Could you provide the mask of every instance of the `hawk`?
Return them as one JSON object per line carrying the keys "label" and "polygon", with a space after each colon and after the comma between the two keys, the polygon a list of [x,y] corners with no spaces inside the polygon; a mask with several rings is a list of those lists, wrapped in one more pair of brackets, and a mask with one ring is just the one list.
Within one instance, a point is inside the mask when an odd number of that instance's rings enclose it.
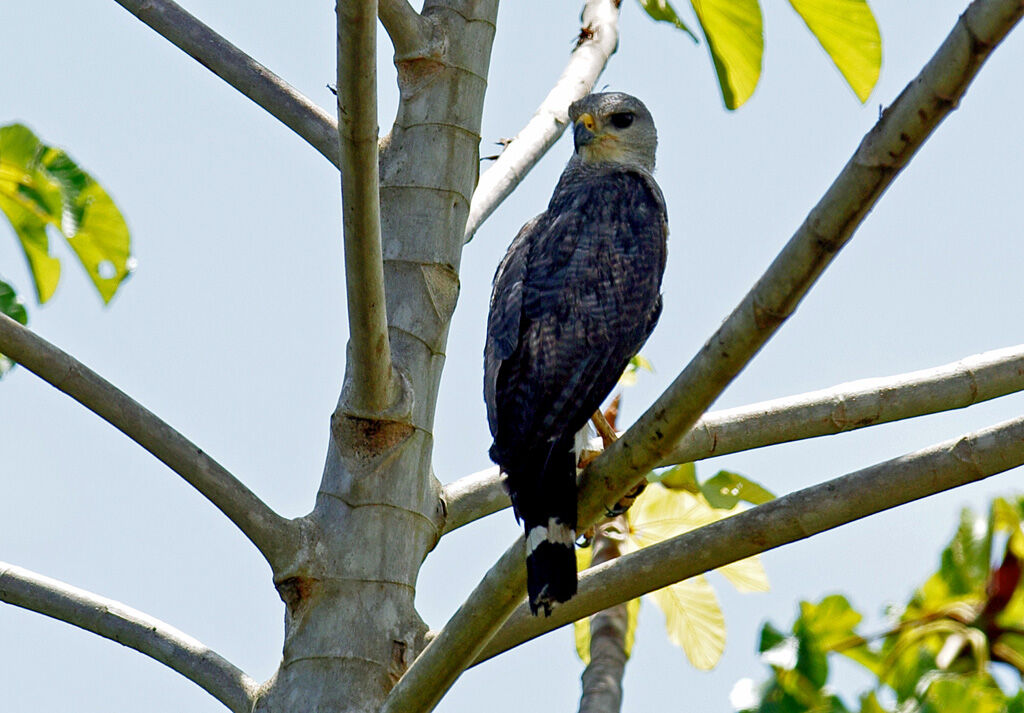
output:
{"label": "hawk", "polygon": [[517,521],[525,523],[529,604],[532,612],[550,614],[553,604],[569,600],[576,592],[577,435],[616,384],[626,366],[651,334],[661,311],[660,288],[666,260],[667,216],[663,195],[653,176],[657,138],[653,119],[643,103],[630,95],[615,92],[589,95],[570,105],[575,149],[556,186],[546,211],[529,221],[517,234],[495,274],[487,324],[484,389],[492,444],[488,453],[505,474]]}

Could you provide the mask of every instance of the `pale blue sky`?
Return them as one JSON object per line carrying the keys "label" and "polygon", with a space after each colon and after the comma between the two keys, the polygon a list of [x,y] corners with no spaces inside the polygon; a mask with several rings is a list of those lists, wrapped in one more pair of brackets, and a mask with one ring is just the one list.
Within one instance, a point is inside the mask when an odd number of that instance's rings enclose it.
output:
{"label": "pale blue sky", "polygon": [[[31,327],[108,378],[206,449],[284,515],[300,515],[311,507],[326,447],[328,417],[339,390],[346,331],[337,174],[319,153],[109,0],[0,3],[0,124],[23,120],[47,142],[66,147],[115,196],[131,225],[139,270],[105,310],[76,265],[65,259],[65,276],[51,305],[30,307]],[[644,352],[658,369],[627,394],[625,417],[632,419],[669,382],[756,279],[841,168],[866,131],[939,45],[964,7],[959,0],[875,1],[886,54],[880,84],[861,107],[786,2],[765,0],[767,42],[762,86],[740,112],[723,111],[705,47],[646,19],[632,0],[625,0],[620,47],[598,86],[635,93],[649,105],[660,131],[658,178],[668,199],[671,233],[663,319]],[[998,49],[961,104],[888,193],[792,319],[715,405],[733,406],[863,378],[920,369],[1023,341],[1024,309],[1019,286],[1024,250],[1020,235],[1024,37],[1019,30]],[[118,432],[22,369],[0,382],[0,558],[125,602],[186,631],[262,680],[273,672],[280,657],[283,612],[264,563],[234,527],[180,479]],[[764,555],[773,592],[739,596],[717,577],[729,631],[725,658],[713,673],[696,672],[665,639],[658,611],[645,604],[633,659],[627,671],[625,710],[726,711],[733,681],[763,674],[754,651],[762,620],[788,627],[799,601],[841,590],[876,620],[885,602],[902,601],[934,566],[960,506],[1020,488],[1017,471]],[[0,605],[0,681],[4,711],[221,711],[222,705],[179,675],[139,654],[45,617]],[[480,395],[483,328],[492,270],[520,224],[542,209],[571,147],[564,138],[466,248],[437,420],[435,470],[444,482],[487,466],[487,426]],[[733,456],[697,466],[704,477],[723,467],[745,473],[781,494],[1020,414],[1024,399],[1013,397],[960,412]],[[482,153],[518,131],[560,73],[578,28],[579,2],[522,0],[502,5],[484,118]],[[330,107],[334,52],[333,3],[222,2],[194,0],[186,7],[318,102]],[[475,711],[485,696],[492,711],[569,710],[576,704],[580,667],[564,630],[465,674],[438,710]],[[518,531],[508,511],[447,537],[427,560],[419,585],[420,612],[431,626],[440,626]],[[24,262],[8,229],[0,225],[0,273],[30,297]],[[396,102],[390,58],[381,52],[381,127],[389,126]]]}

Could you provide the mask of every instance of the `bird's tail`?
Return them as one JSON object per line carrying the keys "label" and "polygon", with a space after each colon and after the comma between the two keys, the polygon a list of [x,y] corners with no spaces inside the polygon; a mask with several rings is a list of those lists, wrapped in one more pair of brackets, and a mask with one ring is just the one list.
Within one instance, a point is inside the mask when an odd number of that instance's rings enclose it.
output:
{"label": "bird's tail", "polygon": [[521,496],[516,498],[517,512],[524,521],[526,536],[526,550],[527,586],[531,611],[536,615],[542,608],[545,615],[550,615],[553,604],[569,600],[577,592],[577,571],[575,553],[577,499],[576,478],[576,456],[570,443],[555,443],[550,452],[542,454],[543,460],[535,465],[531,472],[524,472],[524,480],[534,486],[520,489]]}

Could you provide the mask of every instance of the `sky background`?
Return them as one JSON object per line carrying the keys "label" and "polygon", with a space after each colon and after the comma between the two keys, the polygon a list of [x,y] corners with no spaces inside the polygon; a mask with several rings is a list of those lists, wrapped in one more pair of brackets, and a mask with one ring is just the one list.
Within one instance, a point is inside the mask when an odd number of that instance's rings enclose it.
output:
{"label": "sky background", "polygon": [[[47,143],[64,147],[110,191],[129,221],[139,269],[106,309],[63,244],[64,276],[52,302],[38,308],[13,231],[0,224],[0,273],[29,301],[30,327],[106,377],[205,449],[285,516],[308,513],[320,478],[331,412],[341,383],[346,330],[338,178],[333,167],[286,128],[109,0],[0,2],[0,124],[24,121]],[[881,82],[861,106],[787,2],[764,0],[766,46],[762,82],[750,102],[734,113],[724,111],[705,46],[647,18],[631,0],[622,9],[620,46],[597,86],[642,97],[656,119],[660,140],[658,177],[669,207],[671,235],[661,323],[643,351],[657,369],[626,394],[623,423],[637,417],[703,344],[796,229],[878,117],[939,46],[965,5],[959,0],[876,0],[873,5],[884,38]],[[889,191],[788,323],[715,404],[721,408],[932,366],[1024,341],[1020,233],[1023,30],[997,49],[961,104]],[[0,382],[0,559],[127,603],[192,635],[261,681],[272,674],[280,658],[283,610],[261,557],[229,522],[181,479],[113,428],[21,368]],[[754,651],[763,621],[789,628],[799,601],[844,591],[878,628],[886,603],[901,602],[933,570],[960,508],[1021,489],[1019,470],[859,522],[764,555],[772,593],[739,595],[714,575],[729,629],[725,657],[712,673],[695,671],[665,637],[660,612],[646,603],[627,675],[624,710],[731,711],[727,696],[736,679],[764,676]],[[0,604],[0,708],[11,711],[221,711],[222,705],[183,677],[132,650],[34,613]],[[483,334],[491,275],[516,229],[543,208],[572,146],[566,135],[484,226],[463,254],[461,299],[454,317],[438,408],[434,469],[444,483],[486,467],[489,441],[481,395]],[[701,478],[725,468],[747,474],[780,495],[1020,414],[1024,398],[1009,397],[961,411],[699,463]],[[578,30],[579,1],[520,0],[502,4],[483,121],[481,154],[494,153],[496,140],[517,134],[560,74]],[[335,42],[333,3],[190,0],[185,7],[317,102],[331,108]],[[563,629],[466,673],[438,709],[507,711],[575,709],[580,671],[569,631]],[[505,511],[446,537],[424,564],[416,599],[426,623],[439,628],[519,530]],[[388,46],[380,51],[381,127],[388,128],[398,100]],[[840,690],[854,691],[865,682],[850,665],[841,669]]]}

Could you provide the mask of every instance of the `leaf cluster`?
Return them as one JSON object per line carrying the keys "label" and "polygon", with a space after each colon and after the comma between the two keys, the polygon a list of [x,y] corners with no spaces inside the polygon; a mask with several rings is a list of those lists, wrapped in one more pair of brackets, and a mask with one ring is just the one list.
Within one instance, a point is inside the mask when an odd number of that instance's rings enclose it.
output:
{"label": "leaf cluster", "polygon": [[[969,711],[973,713],[1024,713],[1024,695],[1019,686],[1024,670],[1024,588],[1020,587],[1024,544],[1024,497],[994,499],[986,517],[964,508],[953,538],[941,554],[939,567],[902,607],[889,609],[890,627],[872,636],[857,631],[863,618],[842,595],[830,595],[817,604],[801,601],[799,615],[787,634],[767,622],[762,629],[759,650],[770,671],[769,679],[755,688],[747,678],[734,688],[734,705],[745,713],[929,713]],[[872,689],[860,695],[857,705],[850,706],[829,690],[829,657],[841,655],[864,667],[876,681]],[[1005,692],[997,680],[1001,668],[1018,682],[1013,692]]]}
{"label": "leaf cluster", "polygon": [[[26,259],[38,302],[42,305],[53,296],[61,275],[61,262],[53,254],[49,231],[54,230],[63,236],[104,302],[108,304],[133,268],[129,231],[121,213],[105,189],[62,150],[46,145],[27,127],[18,123],[0,127],[0,211],[6,216],[19,242]],[[23,303],[11,285],[0,279],[0,312],[23,324],[27,324],[27,313]],[[12,362],[0,354],[0,376],[12,367]]]}
{"label": "leaf cluster", "polygon": [[[689,0],[704,38],[714,66],[725,106],[731,110],[738,108],[753,94],[761,76],[764,45],[762,11],[758,0]],[[803,20],[861,102],[865,102],[876,83],[880,72],[882,55],[880,33],[874,16],[866,0],[789,0],[791,6]],[[638,0],[642,8],[654,20],[665,22],[686,33],[697,43],[698,38],[667,0]]]}

